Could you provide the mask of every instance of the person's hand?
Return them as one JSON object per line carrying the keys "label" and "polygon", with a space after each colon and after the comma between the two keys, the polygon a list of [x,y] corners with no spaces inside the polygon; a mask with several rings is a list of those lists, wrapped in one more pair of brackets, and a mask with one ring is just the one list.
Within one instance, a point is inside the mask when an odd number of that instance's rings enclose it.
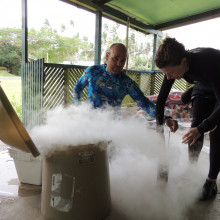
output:
{"label": "person's hand", "polygon": [[178,121],[171,118],[169,118],[165,120],[166,125],[170,128],[171,132],[175,132],[178,128],[179,126],[178,125]]}
{"label": "person's hand", "polygon": [[188,132],[184,135],[182,139],[182,143],[190,143],[190,146],[192,146],[201,135],[197,128],[196,127],[194,128],[190,128]]}

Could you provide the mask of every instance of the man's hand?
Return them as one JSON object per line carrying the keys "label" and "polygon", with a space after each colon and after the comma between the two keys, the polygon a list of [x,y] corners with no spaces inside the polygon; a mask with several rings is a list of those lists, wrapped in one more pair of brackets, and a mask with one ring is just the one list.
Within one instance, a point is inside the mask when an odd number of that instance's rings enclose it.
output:
{"label": "man's hand", "polygon": [[177,130],[179,126],[178,125],[178,121],[171,118],[169,118],[165,120],[166,125],[170,128],[171,132],[176,132],[176,130]]}
{"label": "man's hand", "polygon": [[201,135],[197,128],[196,127],[194,128],[190,128],[188,132],[184,135],[182,139],[182,143],[190,143],[190,146],[192,146]]}

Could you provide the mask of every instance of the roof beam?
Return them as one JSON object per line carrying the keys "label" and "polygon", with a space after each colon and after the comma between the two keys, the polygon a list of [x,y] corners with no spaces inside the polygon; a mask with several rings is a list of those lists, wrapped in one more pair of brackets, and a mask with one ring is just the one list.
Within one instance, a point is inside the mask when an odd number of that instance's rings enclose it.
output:
{"label": "roof beam", "polygon": [[111,1],[112,0],[93,0],[91,1],[98,5],[103,5]]}

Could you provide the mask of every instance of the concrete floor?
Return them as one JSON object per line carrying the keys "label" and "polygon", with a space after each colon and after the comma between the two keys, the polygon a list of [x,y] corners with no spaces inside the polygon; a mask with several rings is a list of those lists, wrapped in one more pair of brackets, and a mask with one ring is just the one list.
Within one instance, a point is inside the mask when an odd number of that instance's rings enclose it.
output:
{"label": "concrete floor", "polygon": [[[9,156],[7,148],[5,144],[0,141],[0,220],[28,220],[32,219],[37,220],[43,220],[44,218],[41,213],[40,204],[41,206],[41,186],[26,184],[20,182],[18,178],[13,159]],[[199,201],[196,201],[189,207],[184,212],[184,220],[220,220],[220,194],[218,193],[216,197],[212,200],[203,202]],[[132,217],[126,216],[112,204],[112,210],[110,214],[105,220],[134,220]],[[208,164],[208,153],[202,152],[200,156],[202,163]],[[220,181],[218,179],[217,185],[220,190]],[[147,220],[149,219],[143,218],[135,220]],[[161,218],[161,220],[165,220],[165,218]],[[168,198],[166,202],[169,202]],[[166,220],[170,220],[169,218]],[[179,218],[175,219],[179,220]]]}
{"label": "concrete floor", "polygon": [[[28,220],[32,219],[39,220],[44,220],[40,210],[41,198],[41,186],[20,183],[18,179],[16,170],[14,164],[13,160],[8,154],[7,147],[0,141],[0,175],[1,179],[0,184],[0,220]],[[215,220],[220,219],[220,194],[218,193],[215,199],[209,201],[203,202],[198,201],[193,204],[185,213],[185,220]],[[125,216],[114,208],[110,214],[105,220],[125,220],[129,219],[127,215],[125,218]],[[204,153],[201,156],[207,164],[208,157]],[[218,187],[220,190],[220,183],[218,180]]]}

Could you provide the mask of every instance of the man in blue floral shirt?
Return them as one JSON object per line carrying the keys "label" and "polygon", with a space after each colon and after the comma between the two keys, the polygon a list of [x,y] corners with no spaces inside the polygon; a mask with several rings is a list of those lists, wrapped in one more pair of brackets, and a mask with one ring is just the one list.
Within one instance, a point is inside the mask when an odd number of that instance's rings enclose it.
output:
{"label": "man in blue floral shirt", "polygon": [[[95,108],[104,106],[109,105],[115,107],[120,107],[124,97],[128,94],[137,102],[138,106],[144,110],[152,117],[156,118],[156,108],[155,104],[150,101],[143,93],[140,89],[136,82],[126,75],[126,74],[123,70],[127,57],[127,49],[122,43],[116,43],[111,46],[109,50],[106,54],[107,65],[95,65],[87,68],[84,74],[78,81],[75,86],[73,90],[73,94],[74,102],[77,103],[79,102],[84,88],[88,85],[88,98]],[[170,117],[166,118],[165,117],[167,126],[170,127],[171,131],[175,132],[178,127],[177,121],[172,119]],[[163,170],[164,165],[161,165],[158,171],[158,176],[162,178],[161,176],[165,174]],[[163,130],[157,128],[157,131],[162,132]]]}
{"label": "man in blue floral shirt", "polygon": [[155,104],[151,102],[148,98],[146,98],[136,82],[126,75],[125,71],[123,71],[127,56],[127,49],[122,43],[116,43],[111,46],[109,51],[106,54],[107,65],[96,65],[88,67],[85,72],[83,76],[79,79],[74,88],[73,93],[74,102],[77,103],[79,102],[84,88],[88,85],[88,98],[95,108],[97,107],[101,107],[107,104],[114,107],[120,107],[125,96],[128,94],[134,99],[141,108],[147,112],[150,116],[155,117]]}

